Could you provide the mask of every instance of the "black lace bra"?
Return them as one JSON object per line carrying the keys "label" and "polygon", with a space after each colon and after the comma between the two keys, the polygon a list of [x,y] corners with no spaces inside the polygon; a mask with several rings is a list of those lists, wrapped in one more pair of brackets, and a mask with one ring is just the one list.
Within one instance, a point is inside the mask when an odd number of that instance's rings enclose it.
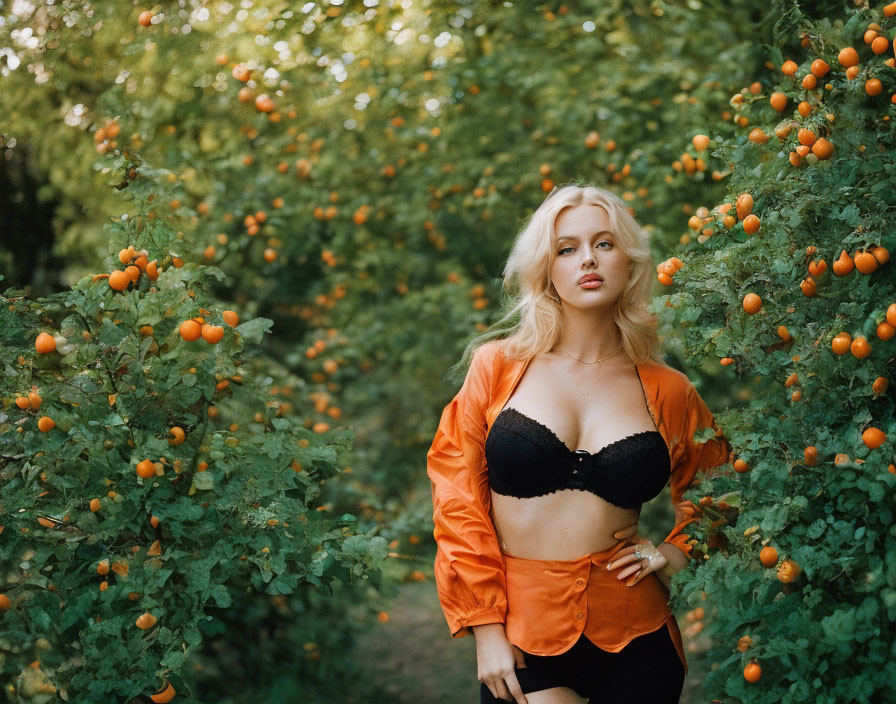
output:
{"label": "black lace bra", "polygon": [[505,407],[496,418],[486,438],[484,449],[491,489],[500,494],[522,498],[541,496],[565,489],[590,491],[608,502],[621,508],[635,509],[660,494],[669,479],[671,468],[669,452],[662,435],[656,430],[640,431],[610,443],[593,454],[585,450],[571,450],[546,426],[511,407]]}

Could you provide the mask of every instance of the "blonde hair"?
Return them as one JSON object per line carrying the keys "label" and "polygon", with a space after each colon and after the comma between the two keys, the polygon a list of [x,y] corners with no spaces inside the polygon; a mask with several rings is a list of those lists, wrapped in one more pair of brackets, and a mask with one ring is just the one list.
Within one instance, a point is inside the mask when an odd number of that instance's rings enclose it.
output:
{"label": "blonde hair", "polygon": [[567,185],[552,192],[530,216],[513,244],[503,272],[502,309],[509,309],[503,317],[469,343],[460,361],[452,369],[466,369],[476,349],[485,343],[502,338],[501,349],[505,356],[516,359],[525,359],[551,350],[560,336],[561,303],[550,280],[550,268],[556,256],[557,237],[554,224],[560,212],[567,207],[589,204],[604,208],[608,214],[615,244],[631,259],[630,280],[614,306],[614,319],[620,331],[622,346],[633,362],[640,364],[650,359],[662,363],[657,332],[658,318],[648,311],[652,283],[656,274],[647,232],[637,224],[625,202],[611,191],[591,185]]}

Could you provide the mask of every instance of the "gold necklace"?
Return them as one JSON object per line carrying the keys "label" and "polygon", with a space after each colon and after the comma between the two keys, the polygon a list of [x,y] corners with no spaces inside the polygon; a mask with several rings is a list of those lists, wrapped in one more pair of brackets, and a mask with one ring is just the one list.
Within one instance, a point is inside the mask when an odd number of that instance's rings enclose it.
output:
{"label": "gold necklace", "polygon": [[600,362],[610,358],[614,356],[622,350],[621,346],[617,351],[610,355],[601,359],[598,359],[591,362],[586,362],[577,358],[573,355],[562,348],[558,346],[557,348],[565,353],[574,359],[583,364],[592,364]]}

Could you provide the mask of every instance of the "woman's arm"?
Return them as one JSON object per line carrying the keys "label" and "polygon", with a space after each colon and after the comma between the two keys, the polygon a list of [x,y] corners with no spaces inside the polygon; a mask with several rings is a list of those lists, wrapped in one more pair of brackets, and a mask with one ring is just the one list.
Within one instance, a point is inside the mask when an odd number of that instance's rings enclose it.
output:
{"label": "woman's arm", "polygon": [[493,362],[493,353],[484,346],[476,351],[461,389],[444,410],[432,445],[427,454],[427,472],[431,482],[433,507],[434,535],[437,545],[434,573],[439,599],[453,638],[470,635],[472,625],[504,623],[507,609],[505,566],[494,526],[489,515],[490,496],[484,452],[486,429],[485,413],[490,393]]}
{"label": "woman's arm", "polygon": [[[718,466],[730,459],[731,451],[730,443],[716,423],[713,415],[690,381],[683,401],[681,435],[682,450],[673,469],[670,481],[671,499],[675,509],[676,523],[672,531],[660,546],[669,563],[666,573],[670,577],[692,559],[691,552],[690,536],[683,532],[686,526],[700,518],[701,512],[693,502],[684,500],[683,494],[700,480],[705,470]],[[710,435],[706,440],[695,439],[705,435]],[[670,547],[677,549],[667,553]],[[683,565],[680,559],[681,555],[685,560]]]}
{"label": "woman's arm", "polygon": [[664,585],[669,589],[672,575],[686,567],[690,560],[688,556],[677,547],[669,543],[663,542],[657,548],[667,560],[667,565],[657,572],[657,575]]}

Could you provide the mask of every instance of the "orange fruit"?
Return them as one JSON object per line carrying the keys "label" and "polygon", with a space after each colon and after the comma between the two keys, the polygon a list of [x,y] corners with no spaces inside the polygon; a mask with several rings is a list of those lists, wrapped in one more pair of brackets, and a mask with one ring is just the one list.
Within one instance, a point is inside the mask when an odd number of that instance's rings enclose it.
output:
{"label": "orange fruit", "polygon": [[56,350],[56,341],[54,337],[48,333],[42,332],[37,337],[35,341],[35,348],[38,354],[47,354]]}
{"label": "orange fruit", "polygon": [[778,560],[778,552],[773,546],[764,546],[760,552],[759,557],[761,564],[765,567],[769,568],[777,564]]}
{"label": "orange fruit", "polygon": [[802,292],[805,296],[810,297],[815,296],[817,292],[817,286],[813,278],[810,276],[801,282],[800,287]]}
{"label": "orange fruit", "polygon": [[816,155],[821,160],[826,160],[832,156],[834,148],[833,144],[823,137],[816,140],[812,146],[812,153]]}
{"label": "orange fruit", "polygon": [[185,437],[185,433],[183,429],[177,426],[174,426],[169,430],[168,435],[168,441],[170,445],[175,446],[180,445],[184,441]]}
{"label": "orange fruit", "polygon": [[871,43],[871,48],[873,52],[877,55],[882,54],[888,50],[889,46],[889,41],[886,37],[882,36],[877,36]]}
{"label": "orange fruit", "polygon": [[817,464],[818,456],[818,449],[814,446],[807,446],[804,450],[804,464],[807,466],[814,466]]}
{"label": "orange fruit", "polygon": [[37,411],[41,407],[42,403],[42,397],[35,391],[33,390],[28,393],[28,401],[30,410]]}
{"label": "orange fruit", "polygon": [[156,472],[155,463],[148,459],[145,459],[138,463],[136,467],[136,472],[141,478],[148,479],[156,476]]}
{"label": "orange fruit", "polygon": [[752,292],[745,295],[743,299],[742,304],[744,311],[751,315],[756,313],[761,309],[762,303],[761,297]]}
{"label": "orange fruit", "polygon": [[751,683],[757,682],[761,677],[761,668],[758,663],[751,662],[744,668],[743,673],[745,680]]}
{"label": "orange fruit", "polygon": [[833,263],[832,268],[835,275],[840,276],[844,276],[850,273],[854,267],[854,263],[852,259],[845,250],[843,250],[837,260]]}
{"label": "orange fruit", "polygon": [[217,344],[223,337],[223,327],[207,324],[203,324],[201,328],[201,335],[205,341],[211,344]]}
{"label": "orange fruit", "polygon": [[276,260],[278,253],[275,249],[269,247],[264,250],[263,258],[268,262],[272,262]]}
{"label": "orange fruit", "polygon": [[103,559],[98,563],[97,568],[97,574],[104,575],[108,574],[110,568],[109,559]]}
{"label": "orange fruit", "polygon": [[226,310],[222,312],[222,317],[225,323],[232,327],[236,327],[239,323],[239,317],[237,313],[231,310]]}
{"label": "orange fruit", "polygon": [[856,66],[859,62],[859,56],[857,51],[852,47],[845,47],[838,53],[838,61],[844,68],[848,68],[852,66]]}
{"label": "orange fruit", "polygon": [[874,96],[879,95],[882,91],[883,87],[881,81],[876,78],[871,78],[865,82],[865,90],[868,95]]}
{"label": "orange fruit", "polygon": [[12,607],[12,603],[9,597],[5,594],[0,594],[0,611],[9,611]]}
{"label": "orange fruit", "polygon": [[748,214],[743,221],[743,226],[746,233],[751,235],[756,233],[760,228],[760,219],[754,214]]}
{"label": "orange fruit", "polygon": [[869,356],[871,352],[871,348],[866,338],[862,336],[857,336],[852,342],[850,346],[850,350],[854,357],[861,359]]}
{"label": "orange fruit", "polygon": [[817,78],[814,74],[810,73],[805,75],[802,81],[802,87],[807,90],[814,90],[817,86]]}
{"label": "orange fruit", "polygon": [[746,652],[752,644],[752,639],[748,636],[742,636],[738,641],[737,645],[737,649],[741,652]]}
{"label": "orange fruit", "polygon": [[881,446],[886,441],[887,437],[886,433],[875,427],[870,427],[862,433],[862,439],[865,445],[870,449],[875,449]]}
{"label": "orange fruit", "polygon": [[788,101],[787,95],[781,92],[773,92],[770,98],[770,103],[775,111],[782,112],[786,109]]}
{"label": "orange fruit", "polygon": [[131,246],[127,248],[119,251],[118,257],[121,264],[125,265],[129,264],[136,254],[134,247]]}
{"label": "orange fruit", "polygon": [[136,623],[137,627],[143,630],[147,630],[153,626],[157,623],[157,618],[150,613],[146,612],[137,617]]}
{"label": "orange fruit", "polygon": [[29,407],[29,399],[24,396],[20,396],[15,399],[16,405],[22,410],[27,410]]}
{"label": "orange fruit", "polygon": [[92,512],[95,512],[99,510],[101,506],[100,498],[93,498],[90,502],[89,507]]}
{"label": "orange fruit", "polygon": [[777,572],[777,579],[783,583],[790,583],[798,578],[802,571],[801,567],[794,561],[786,558],[779,566]]}
{"label": "orange fruit", "polygon": [[733,466],[734,470],[738,473],[742,474],[747,473],[750,469],[749,465],[742,459],[739,458],[734,461]]}
{"label": "orange fruit", "polygon": [[694,136],[692,140],[695,148],[699,151],[705,151],[710,145],[710,139],[707,135],[699,134]]}
{"label": "orange fruit", "polygon": [[766,142],[769,138],[767,134],[760,127],[754,127],[751,131],[748,137],[750,141],[756,144],[762,144]]}
{"label": "orange fruit", "polygon": [[154,16],[153,12],[149,10],[144,10],[138,17],[138,22],[140,26],[147,27],[151,25],[153,16]]}
{"label": "orange fruit", "polygon": [[840,355],[846,354],[849,351],[851,343],[851,336],[846,333],[840,333],[834,337],[831,344],[832,350],[835,354]]}
{"label": "orange fruit", "polygon": [[139,279],[141,272],[140,268],[133,264],[125,267],[124,273],[129,276],[132,281],[135,282]]}
{"label": "orange fruit", "polygon": [[826,61],[820,58],[814,60],[811,65],[810,70],[816,77],[820,78],[824,76],[829,72],[830,68]]}
{"label": "orange fruit", "polygon": [[800,128],[798,131],[798,141],[802,144],[811,147],[817,138],[814,132],[808,129]]}
{"label": "orange fruit", "polygon": [[782,65],[781,70],[783,74],[790,76],[794,75],[798,69],[798,65],[793,60],[786,60]]}
{"label": "orange fruit", "polygon": [[54,426],[55,428],[55,423],[53,419],[47,416],[42,416],[38,421],[38,427],[40,431],[45,432],[49,432]]}
{"label": "orange fruit", "polygon": [[743,220],[747,215],[751,213],[754,203],[754,199],[750,193],[744,193],[739,196],[736,201],[736,211],[738,220]]}
{"label": "orange fruit", "polygon": [[179,332],[181,336],[185,341],[190,342],[198,340],[201,335],[201,328],[200,324],[193,320],[187,320],[182,323],[179,328]]}
{"label": "orange fruit", "polygon": [[869,252],[865,252],[859,251],[854,255],[853,259],[856,270],[863,274],[868,274],[872,273],[878,269],[880,265],[874,255]]}
{"label": "orange fruit", "polygon": [[166,704],[171,701],[175,696],[176,692],[174,688],[168,680],[166,680],[164,685],[159,691],[152,695],[150,695],[150,699],[157,704]]}
{"label": "orange fruit", "polygon": [[108,282],[111,288],[120,292],[126,290],[132,279],[125,271],[119,270],[115,270],[109,274]]}
{"label": "orange fruit", "polygon": [[818,260],[810,262],[808,266],[808,270],[810,275],[814,278],[818,278],[824,274],[827,270],[827,262],[823,259]]}

